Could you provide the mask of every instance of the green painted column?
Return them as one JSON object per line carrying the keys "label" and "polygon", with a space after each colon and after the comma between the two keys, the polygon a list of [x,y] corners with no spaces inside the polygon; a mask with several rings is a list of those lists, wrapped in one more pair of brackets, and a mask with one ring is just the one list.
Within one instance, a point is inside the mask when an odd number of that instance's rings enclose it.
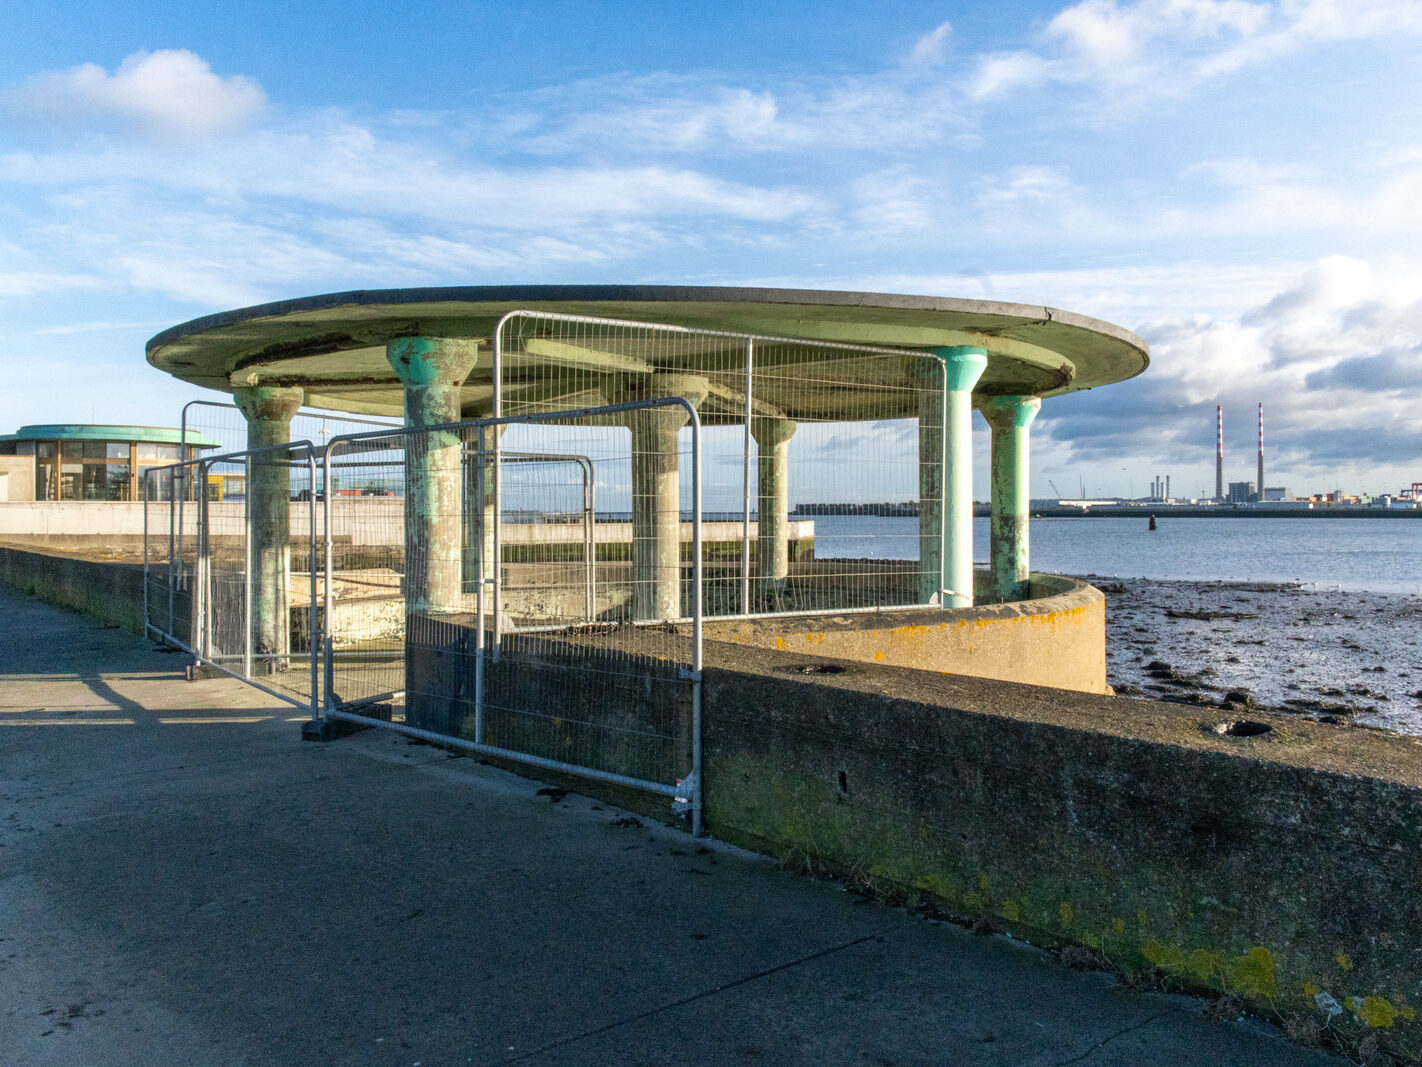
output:
{"label": "green painted column", "polygon": [[[452,612],[462,609],[462,557],[463,541],[459,434],[447,431],[410,435],[405,445],[405,595],[407,612]],[[406,426],[416,428],[460,421],[461,415],[461,387],[477,361],[478,341],[462,338],[410,337],[394,339],[386,345],[386,357],[404,386]]]}
{"label": "green painted column", "polygon": [[[251,616],[249,622],[255,674],[285,670],[289,653],[290,495],[289,455],[282,451],[251,457],[247,489],[248,533],[251,563],[250,584]],[[234,401],[247,421],[247,449],[252,450],[287,443],[290,439],[290,421],[305,399],[302,389],[289,387],[246,386],[234,389]]]}
{"label": "green painted column", "polygon": [[789,504],[788,481],[788,443],[797,428],[795,421],[783,418],[760,417],[752,419],[751,428],[757,445],[758,469],[757,577],[761,580],[761,590],[777,587],[788,577],[788,522]]}
{"label": "green painted column", "polygon": [[944,424],[945,414],[944,367],[940,359],[924,359],[916,367],[919,403],[918,420],[919,588],[919,602],[925,604],[937,603],[944,584],[942,558],[945,537],[944,476]]}
{"label": "green painted column", "polygon": [[972,346],[952,346],[933,350],[943,362],[945,374],[946,404],[944,483],[943,499],[945,511],[944,560],[945,607],[969,607],[973,605],[972,534],[973,509],[971,431],[973,388],[987,366],[986,349]]}
{"label": "green painted column", "polygon": [[991,429],[991,569],[994,598],[1004,601],[1022,600],[1027,596],[1030,570],[1029,547],[1029,496],[1030,450],[1029,427],[1040,408],[1041,399],[1029,396],[998,396],[984,404],[983,411]]}
{"label": "green painted column", "polygon": [[[633,517],[632,570],[633,586],[632,613],[634,621],[654,621],[681,617],[681,543],[679,459],[677,444],[679,431],[690,421],[684,407],[671,405],[628,412],[627,423],[632,433],[632,505]],[[709,391],[707,378],[690,375],[656,373],[623,380],[618,402],[679,396],[698,407]]]}

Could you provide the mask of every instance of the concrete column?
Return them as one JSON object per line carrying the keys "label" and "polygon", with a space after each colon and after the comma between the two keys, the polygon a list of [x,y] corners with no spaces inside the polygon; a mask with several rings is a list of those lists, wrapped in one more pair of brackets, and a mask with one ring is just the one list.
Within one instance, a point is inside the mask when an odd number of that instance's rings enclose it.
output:
{"label": "concrete column", "polygon": [[1029,525],[1030,425],[1040,408],[1040,398],[1027,396],[1001,396],[990,399],[982,409],[991,429],[991,568],[994,598],[1005,601],[1021,600],[1027,596],[1030,570],[1029,549]]}
{"label": "concrete column", "polygon": [[[289,456],[281,451],[251,457],[250,478],[246,489],[252,571],[249,576],[251,617],[248,622],[254,656],[268,657],[255,670],[279,671],[285,669],[289,652],[290,492]],[[254,450],[290,441],[290,421],[303,402],[304,394],[300,388],[249,386],[234,390],[234,401],[247,420],[247,449]]]}
{"label": "concrete column", "polygon": [[783,582],[788,576],[789,555],[788,550],[788,443],[797,428],[795,422],[786,418],[760,417],[752,420],[752,433],[757,444],[758,464],[758,507],[757,574],[765,588],[765,580]]}
{"label": "concrete column", "polygon": [[934,350],[943,361],[946,377],[947,401],[946,405],[944,498],[946,511],[944,557],[945,607],[969,607],[973,605],[972,536],[972,512],[971,391],[988,363],[985,349],[969,346],[954,346]]}
{"label": "concrete column", "polygon": [[[681,617],[680,489],[677,444],[678,431],[689,422],[684,407],[672,405],[628,412],[627,424],[632,431],[633,585],[633,621],[652,621]],[[708,383],[704,377],[659,373],[626,381],[620,401],[679,396],[698,407],[707,395]]]}
{"label": "concrete column", "polygon": [[[453,612],[462,608],[462,530],[459,434],[447,431],[412,435],[406,440],[405,454],[405,594],[407,612]],[[473,339],[409,337],[388,342],[386,356],[404,386],[406,426],[424,427],[461,420],[461,386],[476,362],[478,345]]]}
{"label": "concrete column", "polygon": [[943,587],[942,556],[945,535],[944,522],[944,424],[945,402],[943,364],[936,360],[924,360],[918,366],[919,392],[918,434],[919,486],[919,602],[927,604],[936,603]]}

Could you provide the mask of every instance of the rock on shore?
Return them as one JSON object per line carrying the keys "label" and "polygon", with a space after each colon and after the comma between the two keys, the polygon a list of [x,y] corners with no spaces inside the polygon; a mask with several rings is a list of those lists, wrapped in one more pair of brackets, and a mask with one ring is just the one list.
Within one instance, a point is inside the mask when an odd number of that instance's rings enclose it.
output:
{"label": "rock on shore", "polygon": [[1350,593],[1298,584],[1168,581],[1081,576],[1107,594],[1107,677],[1118,693],[1237,710],[1255,708],[1422,735],[1422,595]]}

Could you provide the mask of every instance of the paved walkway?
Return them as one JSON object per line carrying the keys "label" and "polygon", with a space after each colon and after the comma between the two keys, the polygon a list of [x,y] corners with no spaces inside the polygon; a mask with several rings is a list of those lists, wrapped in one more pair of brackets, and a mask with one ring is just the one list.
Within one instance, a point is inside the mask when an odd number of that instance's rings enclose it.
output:
{"label": "paved walkway", "polygon": [[1207,1020],[1193,1000],[1124,993],[1108,975],[1070,972],[1045,954],[1003,937],[976,937],[784,872],[763,858],[638,821],[575,795],[551,802],[533,782],[374,730],[326,745],[298,741],[298,713],[233,680],[181,681],[179,656],[0,588],[0,1048],[13,1064],[677,1064],[1072,1064],[1277,1065],[1339,1062],[1283,1043],[1267,1031]]}

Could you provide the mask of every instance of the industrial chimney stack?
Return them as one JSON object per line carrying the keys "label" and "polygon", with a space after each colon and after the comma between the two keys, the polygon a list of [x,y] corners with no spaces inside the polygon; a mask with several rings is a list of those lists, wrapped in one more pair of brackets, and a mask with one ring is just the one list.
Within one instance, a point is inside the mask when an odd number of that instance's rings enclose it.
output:
{"label": "industrial chimney stack", "polygon": [[1222,411],[1222,405],[1217,405],[1217,441],[1216,464],[1216,487],[1215,496],[1218,502],[1224,502],[1223,446]]}
{"label": "industrial chimney stack", "polygon": [[1265,503],[1264,470],[1264,431],[1263,408],[1262,401],[1258,405],[1258,444],[1257,467],[1257,502],[1261,504]]}

